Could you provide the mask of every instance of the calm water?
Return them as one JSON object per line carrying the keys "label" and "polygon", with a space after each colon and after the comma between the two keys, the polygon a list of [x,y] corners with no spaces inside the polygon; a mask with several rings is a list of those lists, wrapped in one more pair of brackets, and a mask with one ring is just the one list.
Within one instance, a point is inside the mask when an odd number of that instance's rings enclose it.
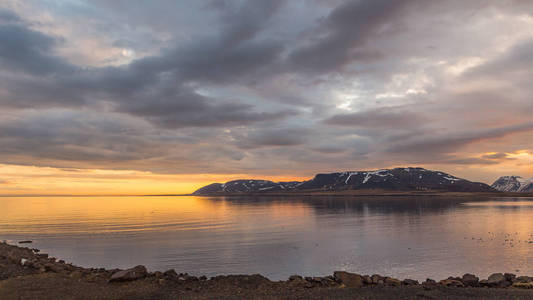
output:
{"label": "calm water", "polygon": [[82,266],[93,267],[124,268],[140,264],[146,265],[150,270],[166,270],[170,268],[196,275],[239,274],[261,273],[274,280],[285,279],[292,274],[313,275],[329,275],[336,269],[368,274],[376,273],[404,278],[408,277],[421,280],[427,277],[438,279],[469,272],[484,276],[494,272],[508,272],[533,275],[533,198],[504,198],[470,199],[401,197],[349,198],[340,197],[264,198],[136,197],[30,197],[26,198],[0,198],[0,240],[16,241],[30,239],[34,241],[33,246],[51,255]]}

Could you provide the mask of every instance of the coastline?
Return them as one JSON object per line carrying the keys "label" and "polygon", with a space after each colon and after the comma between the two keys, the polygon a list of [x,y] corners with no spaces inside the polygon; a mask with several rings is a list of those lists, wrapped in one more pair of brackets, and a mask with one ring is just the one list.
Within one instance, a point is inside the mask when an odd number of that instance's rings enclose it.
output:
{"label": "coastline", "polygon": [[[456,277],[452,276],[442,280],[430,280],[420,283],[414,280],[406,279],[402,280],[380,275],[362,275],[340,271],[326,277],[303,277],[295,275],[284,281],[272,281],[258,274],[250,275],[224,275],[208,278],[204,276],[196,277],[173,270],[149,272],[142,265],[127,270],[95,268],[82,268],[48,256],[36,249],[7,244],[0,242],[0,299],[7,299],[164,299],[211,299],[215,298],[232,299],[356,299],[425,298],[441,298],[468,299],[474,298],[493,299],[511,298],[518,299],[533,299],[533,278],[526,276],[517,277],[512,274],[493,274],[489,278],[481,280],[473,274],[467,274]],[[27,241],[26,246],[32,244]]]}
{"label": "coastline", "polygon": [[457,192],[435,191],[401,191],[379,190],[354,190],[336,191],[310,190],[312,191],[272,192],[246,193],[222,193],[200,194],[190,194],[186,196],[209,197],[236,197],[243,196],[247,197],[272,196],[281,196],[285,197],[292,196],[335,196],[372,197],[397,197],[412,196],[463,197],[509,197],[524,198],[533,197],[533,193],[520,193],[498,192]]}

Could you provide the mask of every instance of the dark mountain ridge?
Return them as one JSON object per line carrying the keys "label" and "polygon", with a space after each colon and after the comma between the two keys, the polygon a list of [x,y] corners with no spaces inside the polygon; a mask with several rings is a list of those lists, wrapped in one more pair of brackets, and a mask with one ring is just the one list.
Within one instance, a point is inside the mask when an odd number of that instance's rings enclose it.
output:
{"label": "dark mountain ridge", "polygon": [[235,180],[223,184],[219,183],[211,184],[195,191],[192,195],[205,195],[247,193],[267,193],[271,192],[326,191],[361,190],[417,191],[438,191],[461,192],[492,192],[497,191],[485,183],[473,182],[459,178],[443,172],[410,167],[406,168],[383,169],[372,171],[358,171],[318,174],[311,180],[300,182],[275,182],[264,180]]}

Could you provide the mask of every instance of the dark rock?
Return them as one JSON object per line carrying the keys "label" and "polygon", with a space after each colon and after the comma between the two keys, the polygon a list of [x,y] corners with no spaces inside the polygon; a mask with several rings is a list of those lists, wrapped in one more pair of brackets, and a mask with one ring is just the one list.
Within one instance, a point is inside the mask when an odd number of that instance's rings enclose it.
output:
{"label": "dark rock", "polygon": [[462,281],[466,286],[475,287],[479,286],[479,278],[476,276],[472,274],[467,273],[462,276]]}
{"label": "dark rock", "polygon": [[17,243],[22,244],[28,244],[34,242],[30,240],[22,240],[24,241],[20,241]]}
{"label": "dark rock", "polygon": [[159,271],[157,271],[153,273],[153,275],[155,278],[159,278],[158,279],[163,277],[163,273]]}
{"label": "dark rock", "polygon": [[384,284],[384,277],[383,277],[379,275],[375,274],[371,276],[372,282],[374,284]]}
{"label": "dark rock", "polygon": [[488,280],[484,279],[485,280],[480,280],[479,283],[480,286],[484,287],[488,287],[489,285]]}
{"label": "dark rock", "polygon": [[297,275],[294,275],[290,276],[288,280],[289,280],[289,282],[293,283],[297,283],[299,284],[304,282],[305,281],[302,276]]}
{"label": "dark rock", "polygon": [[488,285],[492,287],[507,287],[511,285],[512,283],[508,281],[507,280],[505,276],[501,273],[495,273],[491,275],[490,275],[487,281]]}
{"label": "dark rock", "polygon": [[465,286],[462,281],[457,280],[453,279],[444,279],[446,280],[441,280],[439,283],[445,286],[450,287],[463,287]]}
{"label": "dark rock", "polygon": [[365,284],[363,282],[363,278],[361,275],[350,273],[343,271],[335,271],[333,275],[336,281],[343,284],[347,287],[361,287]]}
{"label": "dark rock", "polygon": [[48,263],[44,265],[45,272],[49,272],[60,273],[65,269],[58,265],[50,263]]}
{"label": "dark rock", "polygon": [[336,281],[334,276],[328,275],[330,276],[323,277],[322,283],[327,286],[336,286],[339,284]]}
{"label": "dark rock", "polygon": [[512,282],[513,282],[516,277],[516,275],[511,273],[505,273],[504,276],[507,281]]}
{"label": "dark rock", "polygon": [[395,278],[390,277],[386,277],[384,281],[385,284],[391,286],[401,286],[401,281]]}
{"label": "dark rock", "polygon": [[175,270],[174,269],[170,269],[170,270],[165,271],[163,274],[168,277],[177,277],[177,274]]}
{"label": "dark rock", "polygon": [[427,278],[425,282],[427,284],[436,284],[436,281],[432,279],[428,278]]}
{"label": "dark rock", "polygon": [[373,283],[372,278],[370,276],[366,275],[364,275],[363,278],[363,282],[368,285],[374,284]]}
{"label": "dark rock", "polygon": [[119,271],[113,274],[110,279],[109,282],[113,282],[130,281],[141,279],[147,276],[148,274],[147,270],[144,266],[140,265],[133,268],[121,271]]}
{"label": "dark rock", "polygon": [[518,282],[519,283],[529,283],[533,282],[533,277],[525,276],[520,276],[516,278],[512,281],[516,283]]}
{"label": "dark rock", "polygon": [[411,286],[414,285],[419,285],[419,282],[417,280],[409,279],[404,279],[402,282],[403,285]]}

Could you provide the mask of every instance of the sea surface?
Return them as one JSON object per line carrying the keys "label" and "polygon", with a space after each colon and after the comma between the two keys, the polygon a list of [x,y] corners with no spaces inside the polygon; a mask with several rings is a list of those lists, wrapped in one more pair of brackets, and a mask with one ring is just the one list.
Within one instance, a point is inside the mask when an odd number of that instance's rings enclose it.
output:
{"label": "sea surface", "polygon": [[533,198],[371,197],[314,196],[310,197],[45,197],[0,197],[0,239],[14,244],[22,240],[34,240],[30,245],[52,256],[86,267],[126,268],[141,264],[153,271],[170,269],[195,275],[246,274],[260,273],[273,280],[285,279],[294,274],[313,276],[329,275],[336,270],[343,270],[364,274],[377,274],[421,280],[428,278],[440,279],[469,272],[485,277],[494,272],[510,272],[523,275],[533,275]]}

